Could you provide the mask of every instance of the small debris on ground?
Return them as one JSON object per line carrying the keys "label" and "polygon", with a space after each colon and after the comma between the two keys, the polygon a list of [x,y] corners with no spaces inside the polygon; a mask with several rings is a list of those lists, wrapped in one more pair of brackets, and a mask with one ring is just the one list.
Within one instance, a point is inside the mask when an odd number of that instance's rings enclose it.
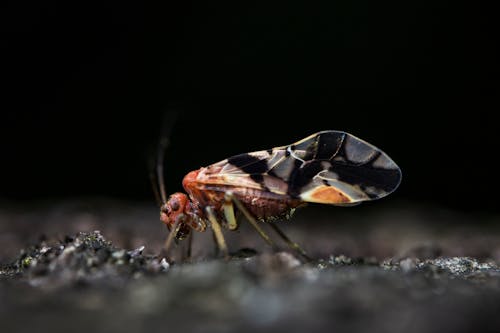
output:
{"label": "small debris on ground", "polygon": [[66,236],[64,241],[52,244],[43,241],[38,244],[22,250],[18,258],[12,264],[4,266],[0,271],[0,276],[20,279],[26,281],[32,285],[53,288],[74,283],[106,282],[111,279],[115,285],[119,279],[121,283],[127,279],[156,274],[168,271],[169,263],[163,258],[143,254],[144,246],[129,251],[112,246],[111,242],[106,240],[98,230],[90,233],[82,232],[73,237]]}

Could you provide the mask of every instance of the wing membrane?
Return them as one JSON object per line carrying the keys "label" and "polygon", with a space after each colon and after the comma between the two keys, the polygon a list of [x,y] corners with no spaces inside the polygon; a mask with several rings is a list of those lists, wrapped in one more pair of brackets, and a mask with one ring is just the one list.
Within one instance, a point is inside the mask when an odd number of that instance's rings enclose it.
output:
{"label": "wing membrane", "polygon": [[209,184],[221,184],[259,189],[281,195],[286,195],[293,198],[299,198],[304,201],[331,204],[348,204],[381,198],[392,192],[398,187],[401,180],[401,171],[388,155],[374,146],[350,134],[340,131],[321,131],[293,144],[266,150],[242,154],[234,156],[205,168],[200,172],[198,181]]}

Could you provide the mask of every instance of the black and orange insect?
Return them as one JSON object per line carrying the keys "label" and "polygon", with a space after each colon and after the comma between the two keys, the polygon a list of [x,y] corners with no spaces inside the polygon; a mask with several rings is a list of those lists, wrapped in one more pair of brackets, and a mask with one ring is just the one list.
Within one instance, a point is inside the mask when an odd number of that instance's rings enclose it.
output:
{"label": "black and orange insect", "polygon": [[268,224],[289,246],[305,256],[305,252],[284,234],[273,221],[290,217],[295,209],[309,202],[336,205],[349,205],[384,197],[394,191],[400,183],[402,175],[400,169],[390,157],[378,148],[350,134],[340,131],[328,130],[313,134],[293,144],[270,149],[237,155],[188,173],[184,178],[182,183],[186,193],[174,193],[167,198],[163,184],[163,175],[162,156],[157,169],[161,201],[160,220],[168,226],[170,233],[165,245],[166,252],[174,239],[180,240],[190,236],[193,230],[201,233],[209,228],[213,231],[218,248],[228,257],[228,249],[221,229],[235,230],[238,226],[235,210],[240,210],[264,240],[274,247],[274,243],[261,226],[261,222],[273,222]]}

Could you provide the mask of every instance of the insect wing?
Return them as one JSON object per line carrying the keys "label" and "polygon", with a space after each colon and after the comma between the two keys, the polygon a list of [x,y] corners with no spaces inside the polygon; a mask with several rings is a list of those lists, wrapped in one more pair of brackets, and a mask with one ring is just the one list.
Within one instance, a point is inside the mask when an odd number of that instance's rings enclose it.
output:
{"label": "insect wing", "polygon": [[350,134],[340,131],[322,131],[288,146],[277,147],[272,149],[237,155],[207,167],[199,174],[199,180],[205,183],[219,184],[257,189],[279,195],[283,195],[309,202],[343,205],[381,198],[391,193],[398,187],[401,180],[401,171],[389,156],[374,146]]}
{"label": "insect wing", "polygon": [[296,156],[295,168],[291,171],[289,190],[291,196],[299,196],[303,201],[331,204],[347,204],[370,200],[379,199],[391,193],[399,186],[401,179],[401,170],[389,156],[374,146],[350,134],[339,131],[322,131],[287,147],[291,157]]}

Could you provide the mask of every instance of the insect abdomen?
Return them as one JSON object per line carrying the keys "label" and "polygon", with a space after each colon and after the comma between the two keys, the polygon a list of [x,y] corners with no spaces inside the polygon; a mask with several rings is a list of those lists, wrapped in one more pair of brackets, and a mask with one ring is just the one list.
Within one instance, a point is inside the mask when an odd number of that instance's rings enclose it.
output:
{"label": "insect abdomen", "polygon": [[302,201],[297,199],[293,199],[287,196],[283,196],[257,189],[229,186],[212,186],[204,184],[197,184],[198,191],[195,192],[199,195],[194,198],[200,205],[204,206],[208,205],[213,207],[216,210],[220,210],[225,201],[225,193],[231,192],[247,209],[256,219],[267,221],[286,217],[290,216],[290,211],[300,205]]}
{"label": "insect abdomen", "polygon": [[269,196],[267,192],[264,193],[261,191],[253,189],[246,189],[243,191],[234,191],[235,195],[243,204],[257,219],[266,221],[284,218],[288,218],[293,210],[300,205],[302,201],[289,198],[290,197],[273,198]]}

